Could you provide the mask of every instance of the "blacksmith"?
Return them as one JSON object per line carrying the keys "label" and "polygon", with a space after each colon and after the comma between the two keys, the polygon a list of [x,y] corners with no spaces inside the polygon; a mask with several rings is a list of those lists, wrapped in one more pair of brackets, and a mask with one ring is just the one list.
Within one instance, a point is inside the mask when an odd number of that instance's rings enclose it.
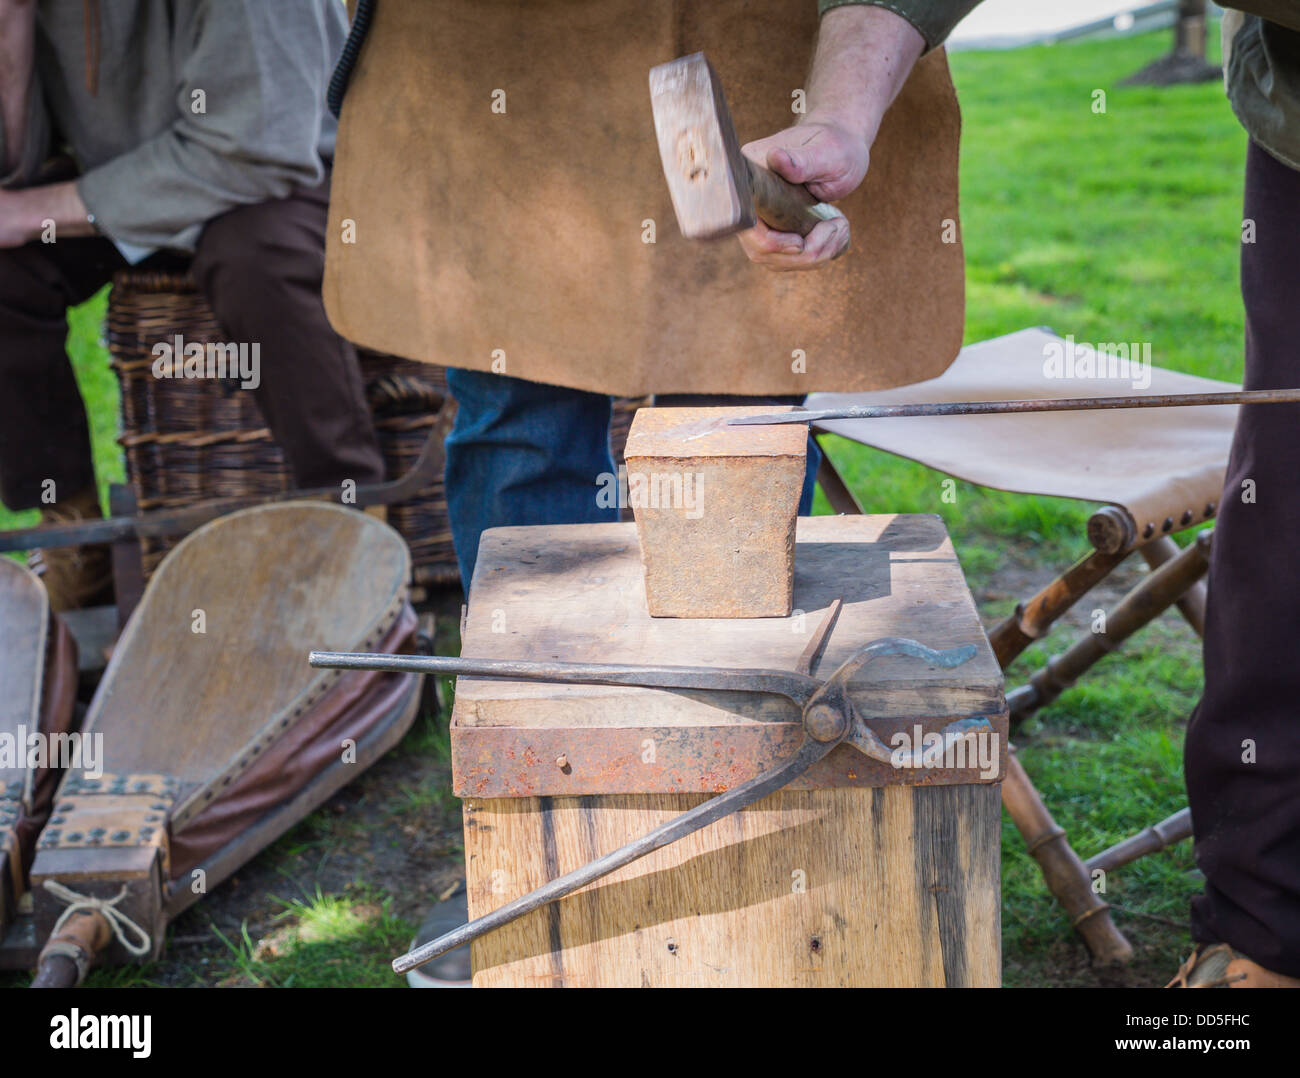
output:
{"label": "blacksmith", "polygon": [[[1206,877],[1206,891],[1192,903],[1192,935],[1197,945],[1171,987],[1300,987],[1300,660],[1300,579],[1291,538],[1300,533],[1300,489],[1296,460],[1300,407],[1242,407],[1216,526],[1209,578],[1204,647],[1205,692],[1189,724],[1185,746],[1185,767],[1198,865]],[[1300,384],[1300,261],[1300,4],[1286,0],[1252,0],[1224,17],[1226,84],[1231,105],[1249,135],[1243,217],[1255,224],[1255,242],[1241,245],[1242,291],[1246,314],[1245,389],[1273,389]],[[829,104],[825,112],[749,148],[792,181],[805,182],[816,196],[832,202],[852,191],[866,170],[874,129],[888,101],[876,84],[881,71],[902,70],[942,41],[979,0],[822,0],[822,35],[809,93],[816,105]],[[831,225],[821,225],[803,242],[768,231],[761,226],[741,240],[753,260],[779,270],[828,261]],[[1269,494],[1244,499],[1243,485]]]}
{"label": "blacksmith", "polygon": [[[383,191],[354,249],[332,247],[324,294],[336,326],[373,346],[462,369],[450,379],[461,409],[447,455],[453,531],[466,573],[483,526],[603,519],[590,493],[608,466],[608,394],[798,392],[881,388],[936,376],[952,360],[961,334],[960,246],[937,246],[956,214],[954,125],[934,50],[979,0],[766,0],[746,6],[640,3],[489,5],[450,0],[433,15],[414,5],[380,5],[365,60],[385,77],[362,79],[342,118],[353,143],[337,214],[353,220]],[[1206,691],[1186,736],[1186,768],[1199,864],[1208,883],[1193,907],[1194,951],[1175,984],[1245,987],[1300,983],[1300,721],[1300,581],[1288,540],[1300,531],[1295,455],[1298,410],[1291,406],[1243,407],[1216,529],[1205,640]],[[1256,224],[1257,242],[1241,247],[1248,389],[1299,384],[1300,303],[1300,3],[1252,0],[1225,20],[1228,98],[1249,134],[1244,214]],[[704,48],[722,71],[740,135],[777,130],[745,151],[847,213],[801,239],[759,226],[740,239],[751,260],[771,269],[820,272],[741,276],[716,252],[672,250],[670,213],[644,184],[657,170],[643,83],[628,88],[628,72]],[[804,105],[792,127],[760,104],[792,93]],[[468,976],[467,956],[451,954],[427,967],[443,979]],[[464,920],[464,901],[424,929],[424,939]],[[807,360],[801,380],[773,362],[793,354]],[[884,236],[873,230],[917,221],[921,231]],[[1244,479],[1270,495],[1242,503]],[[870,257],[834,260],[850,241]],[[1258,744],[1257,763],[1242,762],[1243,740]]]}
{"label": "blacksmith", "polygon": [[[339,0],[279,0],[269,3],[184,0],[0,0],[0,497],[11,510],[39,507],[47,521],[99,516],[85,411],[65,350],[66,309],[90,297],[122,267],[191,269],[233,346],[256,347],[261,370],[245,379],[302,488],[380,481],[384,470],[364,398],[354,349],[328,326],[320,296],[335,121],[325,108],[325,88],[346,33],[345,12]],[[110,578],[103,548],[44,551],[45,581],[56,609],[103,600]]]}

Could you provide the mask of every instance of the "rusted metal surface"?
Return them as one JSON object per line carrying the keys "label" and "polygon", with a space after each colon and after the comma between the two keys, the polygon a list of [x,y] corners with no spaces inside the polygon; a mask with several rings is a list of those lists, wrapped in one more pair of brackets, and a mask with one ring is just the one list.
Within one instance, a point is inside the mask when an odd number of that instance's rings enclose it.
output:
{"label": "rusted metal surface", "polygon": [[[641,793],[722,793],[752,779],[795,751],[804,735],[802,722],[759,721],[715,726],[617,727],[536,727],[466,726],[452,723],[453,789],[457,796],[486,798]],[[898,767],[840,746],[789,783],[791,789],[967,784],[999,781],[1006,765],[1007,717],[1004,713],[977,717],[998,735],[995,770],[985,775],[967,767]],[[872,728],[884,744],[891,744],[896,733],[905,733],[912,742],[940,732],[951,718],[873,719]],[[795,676],[810,677],[816,670],[843,604],[833,601],[796,664]],[[584,664],[564,664],[566,668],[582,670]]]}
{"label": "rusted metal surface", "polygon": [[878,405],[856,405],[838,409],[808,410],[737,417],[727,420],[728,425],[766,425],[821,422],[837,420],[1051,412],[1284,403],[1300,403],[1300,389],[1223,391],[1201,393],[990,401],[948,402]]}
{"label": "rusted metal surface", "polygon": [[[44,525],[0,533],[0,552],[106,543],[135,538],[156,538],[185,534],[223,515],[255,506],[302,500],[341,502],[342,488],[331,487],[311,490],[292,490],[262,497],[214,500],[178,509],[67,524]],[[454,408],[444,408],[416,462],[406,474],[395,480],[356,487],[354,504],[359,507],[391,504],[407,500],[443,477],[443,443]]]}
{"label": "rusted metal surface", "polygon": [[84,909],[73,913],[62,927],[46,943],[40,954],[36,971],[31,988],[70,988],[79,985],[93,964],[96,956],[108,943],[112,936],[113,929],[105,915],[97,910]]}
{"label": "rusted metal surface", "polygon": [[[453,725],[451,743],[453,790],[460,798],[485,798],[645,793],[720,793],[750,779],[794,751],[803,735],[801,723],[758,722],[720,726],[678,726],[649,728],[558,727],[533,729]],[[1005,772],[1009,721],[1005,713],[978,717],[999,739],[992,775],[967,767],[902,768],[868,758],[842,745],[788,784],[790,789],[869,788],[897,785],[946,785],[999,782]],[[927,718],[889,721],[872,720],[872,728],[887,746],[896,732],[906,733],[910,740],[940,733],[952,720]]]}
{"label": "rusted metal surface", "polygon": [[[460,797],[516,797],[643,793],[721,793],[751,780],[796,750],[807,727],[811,700],[825,686],[810,674],[815,670],[843,604],[832,602],[793,671],[672,666],[651,666],[313,652],[308,661],[315,667],[491,677],[530,681],[755,692],[784,696],[803,711],[804,721],[759,721],[713,725],[649,727],[533,727],[452,725],[453,790]],[[843,747],[814,764],[790,784],[796,789],[997,783],[1005,771],[1009,727],[1006,710],[953,721],[951,717],[872,718],[870,726],[853,709],[851,740],[856,752]],[[996,735],[996,759],[981,768],[969,745],[954,745],[948,758],[961,761],[962,767],[906,758],[892,747],[898,734],[907,735],[904,744],[934,743],[946,728],[964,731],[963,722]],[[869,645],[838,669],[833,678],[850,678],[878,653]],[[938,654],[909,641],[896,652],[918,657]]]}
{"label": "rusted metal surface", "polygon": [[802,675],[811,676],[816,673],[826,646],[843,606],[843,600],[837,598],[831,602],[817,629],[812,635],[796,663],[795,672]]}

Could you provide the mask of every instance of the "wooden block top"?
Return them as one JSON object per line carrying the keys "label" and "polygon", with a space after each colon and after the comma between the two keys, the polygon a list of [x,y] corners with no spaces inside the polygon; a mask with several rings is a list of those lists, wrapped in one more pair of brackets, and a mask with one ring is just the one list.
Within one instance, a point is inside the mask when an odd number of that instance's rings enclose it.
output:
{"label": "wooden block top", "polygon": [[641,408],[636,412],[630,429],[624,459],[644,458],[743,457],[805,456],[807,443],[807,429],[801,423],[765,426],[728,426],[724,420],[732,417],[794,410],[792,406],[749,406],[745,407],[671,408]]}
{"label": "wooden block top", "polygon": [[[471,590],[461,654],[481,658],[688,665],[792,670],[831,601],[840,597],[845,604],[816,674],[824,678],[865,644],[884,636],[906,636],[935,648],[976,644],[977,655],[955,670],[937,669],[904,657],[888,657],[868,665],[854,683],[854,704],[865,717],[962,717],[1002,712],[1002,679],[942,520],[931,515],[872,515],[798,519],[793,616],[784,619],[653,619],[648,616],[636,534],[632,524],[499,528],[483,534]],[[637,727],[798,721],[798,711],[785,699],[758,694],[529,683],[463,677],[458,681],[453,720],[459,726],[543,727],[548,726]]]}

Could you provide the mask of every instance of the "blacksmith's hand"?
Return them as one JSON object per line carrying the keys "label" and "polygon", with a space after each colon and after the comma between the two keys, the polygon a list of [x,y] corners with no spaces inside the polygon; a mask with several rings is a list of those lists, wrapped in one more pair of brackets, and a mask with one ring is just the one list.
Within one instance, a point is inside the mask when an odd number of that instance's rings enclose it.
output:
{"label": "blacksmith's hand", "polygon": [[[806,95],[807,112],[790,128],[742,147],[743,153],[791,182],[804,185],[820,201],[835,202],[857,189],[867,173],[872,146],[884,115],[925,47],[925,39],[907,20],[883,7],[852,4],[831,9],[823,17]],[[851,240],[848,221],[841,218],[818,223],[806,237],[774,231],[760,220],[754,228],[737,234],[749,259],[772,270],[800,270],[822,267],[846,251]]]}
{"label": "blacksmith's hand", "polygon": [[[832,118],[825,120],[810,119],[773,136],[744,145],[741,152],[794,184],[805,184],[813,195],[823,202],[831,202],[852,192],[862,182],[869,164],[869,145],[859,136]],[[845,252],[850,242],[849,222],[842,217],[818,223],[807,236],[775,231],[759,218],[752,229],[739,233],[740,242],[751,260],[773,269],[812,269],[824,264]]]}
{"label": "blacksmith's hand", "polygon": [[28,188],[0,191],[0,249],[18,247],[38,239],[54,243],[60,238],[84,237],[94,234],[95,228],[73,181],[67,181]]}

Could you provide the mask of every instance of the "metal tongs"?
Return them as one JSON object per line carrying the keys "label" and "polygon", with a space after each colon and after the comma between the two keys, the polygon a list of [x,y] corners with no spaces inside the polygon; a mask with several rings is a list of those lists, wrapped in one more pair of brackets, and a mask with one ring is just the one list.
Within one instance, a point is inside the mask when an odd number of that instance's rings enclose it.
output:
{"label": "metal tongs", "polygon": [[[750,805],[791,782],[844,741],[874,760],[898,763],[898,757],[863,720],[854,707],[848,691],[850,681],[873,660],[890,655],[905,655],[935,666],[953,668],[976,655],[974,644],[937,651],[908,638],[886,637],[862,647],[823,681],[813,676],[843,602],[834,600],[792,672],[767,669],[716,669],[708,667],[564,663],[351,653],[311,652],[309,665],[321,668],[477,676],[548,682],[761,692],[787,697],[802,710],[803,739],[796,750],[769,770],[656,827],[638,839],[393,960],[393,970],[404,973],[570,893],[650,853]],[[986,719],[977,717],[956,721],[942,730],[942,745],[993,728]],[[922,767],[938,747],[912,749],[913,765]]]}

